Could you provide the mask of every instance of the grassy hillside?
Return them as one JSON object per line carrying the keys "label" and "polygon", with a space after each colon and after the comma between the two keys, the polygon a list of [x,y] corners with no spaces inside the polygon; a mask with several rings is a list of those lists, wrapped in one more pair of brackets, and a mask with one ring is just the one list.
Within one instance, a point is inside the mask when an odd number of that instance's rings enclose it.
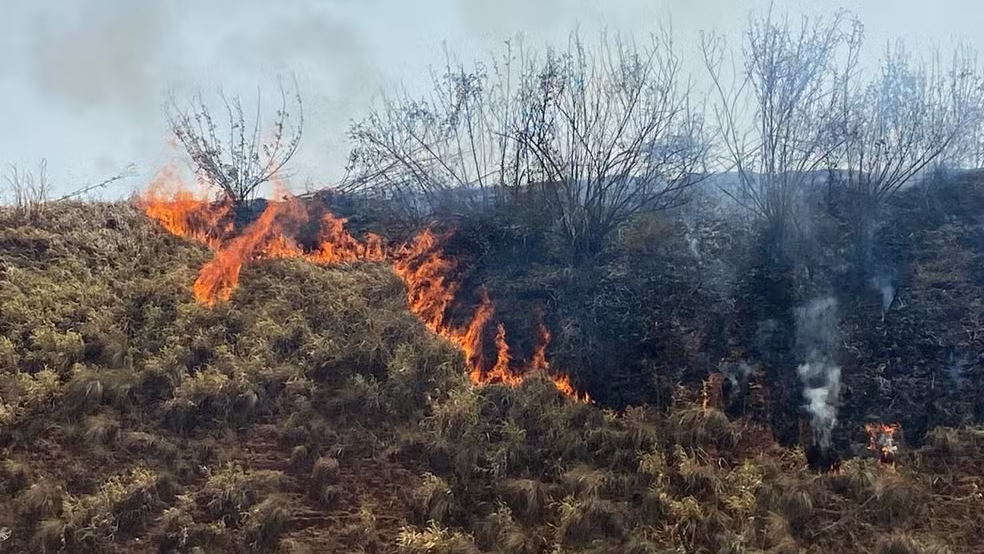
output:
{"label": "grassy hillside", "polygon": [[193,300],[192,283],[211,254],[207,248],[172,236],[129,204],[54,204],[40,221],[28,222],[7,211],[0,213],[0,524],[9,530],[0,552],[143,552],[668,553],[837,552],[929,553],[981,551],[979,530],[984,524],[984,501],[979,490],[984,461],[984,433],[972,428],[931,430],[925,447],[901,450],[895,470],[866,455],[845,462],[836,473],[809,472],[803,450],[779,447],[769,432],[746,419],[729,420],[715,405],[713,390],[704,405],[697,389],[679,389],[668,411],[637,407],[615,412],[562,395],[547,378],[530,378],[517,388],[471,385],[462,352],[432,333],[408,310],[406,288],[386,264],[316,265],[299,259],[266,261],[245,267],[231,301],[209,308]]}

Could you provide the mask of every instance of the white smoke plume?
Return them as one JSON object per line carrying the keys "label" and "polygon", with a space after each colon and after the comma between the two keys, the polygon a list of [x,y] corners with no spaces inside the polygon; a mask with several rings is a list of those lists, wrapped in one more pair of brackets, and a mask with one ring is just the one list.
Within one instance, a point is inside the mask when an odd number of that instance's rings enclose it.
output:
{"label": "white smoke plume", "polygon": [[811,424],[817,443],[825,448],[830,446],[832,432],[837,423],[837,411],[839,403],[841,368],[833,361],[837,337],[837,300],[832,297],[823,297],[815,300],[796,310],[796,328],[798,345],[805,356],[805,360],[797,369],[804,386],[803,396],[806,401],[805,406],[811,416]]}
{"label": "white smoke plume", "polygon": [[896,288],[891,277],[883,273],[871,278],[870,283],[872,288],[881,293],[882,300],[883,313],[887,312],[894,302],[896,295]]}

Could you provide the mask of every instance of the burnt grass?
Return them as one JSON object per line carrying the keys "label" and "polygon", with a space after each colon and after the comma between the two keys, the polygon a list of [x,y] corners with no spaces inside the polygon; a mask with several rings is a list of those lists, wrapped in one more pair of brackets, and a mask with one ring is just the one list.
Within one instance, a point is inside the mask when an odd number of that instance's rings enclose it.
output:
{"label": "burnt grass", "polygon": [[[553,334],[549,358],[597,401],[587,405],[563,396],[546,379],[532,378],[517,389],[469,384],[460,352],[430,334],[406,308],[404,285],[384,264],[320,267],[295,259],[248,264],[231,301],[211,309],[194,303],[190,285],[210,254],[206,248],[169,235],[128,203],[58,203],[34,221],[0,211],[0,529],[0,552],[427,552],[961,553],[981,551],[984,389],[984,179],[973,175],[905,190],[889,201],[868,259],[854,257],[844,197],[820,192],[810,205],[810,230],[784,242],[716,211],[694,208],[636,218],[595,259],[571,265],[544,221],[508,205],[494,214],[443,222],[456,229],[445,250],[457,260],[462,288],[455,317],[462,317],[487,287],[517,360],[531,356],[538,310]],[[837,363],[842,367],[841,401],[835,435],[837,471],[812,471],[807,457],[815,455],[796,366],[802,361],[793,333],[793,309],[821,296],[835,296],[839,306]],[[884,467],[865,449],[864,423],[873,421],[902,424],[896,469]],[[357,232],[410,233],[412,227],[354,202],[337,207]],[[702,383],[742,361],[750,371],[702,404]],[[887,312],[871,278],[881,276],[897,286],[897,294]]]}

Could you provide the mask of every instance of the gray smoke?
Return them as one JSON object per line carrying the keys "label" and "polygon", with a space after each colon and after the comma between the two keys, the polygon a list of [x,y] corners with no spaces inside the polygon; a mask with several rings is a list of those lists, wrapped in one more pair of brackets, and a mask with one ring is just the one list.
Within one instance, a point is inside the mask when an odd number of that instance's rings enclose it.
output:
{"label": "gray smoke", "polygon": [[729,380],[735,391],[740,391],[747,381],[752,372],[752,367],[744,360],[736,362],[722,363],[719,369],[725,379]]}
{"label": "gray smoke", "polygon": [[883,313],[888,311],[891,306],[894,302],[896,295],[896,288],[890,275],[883,274],[879,274],[871,278],[870,284],[874,290],[878,291],[881,295],[882,301]]}
{"label": "gray smoke", "polygon": [[817,298],[807,305],[796,309],[796,323],[797,345],[804,357],[804,362],[799,365],[798,372],[804,386],[803,396],[806,401],[806,408],[811,416],[811,424],[817,443],[823,447],[829,447],[831,443],[831,434],[837,422],[837,410],[839,401],[841,369],[833,360],[838,336],[837,301],[832,297]]}

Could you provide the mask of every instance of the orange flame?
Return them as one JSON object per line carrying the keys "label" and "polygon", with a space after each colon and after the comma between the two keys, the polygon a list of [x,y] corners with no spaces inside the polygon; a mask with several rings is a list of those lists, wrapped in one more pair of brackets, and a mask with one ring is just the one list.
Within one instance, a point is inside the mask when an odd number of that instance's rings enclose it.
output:
{"label": "orange flame", "polygon": [[869,440],[868,449],[879,454],[879,462],[883,465],[894,468],[895,466],[895,458],[898,448],[894,438],[894,435],[901,425],[897,423],[889,425],[869,423],[865,425],[865,429],[869,436]]}
{"label": "orange flame", "polygon": [[326,212],[322,219],[322,231],[319,250],[306,256],[311,262],[324,264],[341,263],[348,263],[358,261],[383,261],[386,257],[384,240],[377,235],[370,234],[365,244],[361,243],[349,234],[344,227],[347,220]]}
{"label": "orange flame", "polygon": [[281,258],[301,253],[300,249],[292,240],[285,237],[283,219],[290,223],[303,221],[306,216],[298,201],[289,198],[282,202],[270,202],[259,218],[248,226],[242,234],[221,247],[213,259],[202,268],[193,287],[194,295],[197,301],[212,307],[219,302],[228,301],[238,284],[241,268],[246,263],[260,257]]}
{"label": "orange flame", "polygon": [[497,326],[495,340],[496,357],[490,368],[485,357],[486,331],[494,316],[494,306],[486,291],[482,291],[479,304],[464,326],[451,325],[449,313],[460,290],[460,284],[455,279],[456,263],[443,255],[443,238],[426,229],[400,248],[389,249],[382,237],[369,233],[364,241],[357,240],[345,228],[346,219],[327,212],[322,217],[318,248],[307,253],[293,237],[308,218],[307,212],[297,199],[283,194],[284,201],[269,202],[264,212],[235,238],[225,240],[233,228],[228,216],[232,206],[213,204],[177,188],[168,199],[162,193],[168,183],[178,183],[171,172],[164,171],[138,203],[149,217],[159,222],[172,234],[205,243],[217,251],[214,258],[202,268],[192,289],[197,302],[212,306],[230,299],[239,282],[240,273],[244,265],[259,259],[303,258],[314,263],[325,264],[387,261],[407,287],[408,307],[430,330],[463,350],[469,378],[477,385],[497,383],[518,387],[530,373],[541,371],[547,374],[562,393],[586,402],[592,401],[587,394],[578,394],[567,376],[551,374],[546,353],[551,337],[548,328],[540,321],[532,358],[528,366],[516,368],[506,337],[506,329],[500,322]]}
{"label": "orange flame", "polygon": [[137,206],[143,210],[147,216],[159,223],[174,235],[196,241],[216,249],[224,236],[232,231],[231,221],[221,224],[232,209],[228,203],[211,203],[205,194],[197,195],[185,189],[175,168],[167,167],[159,173],[146,192],[137,199]]}

